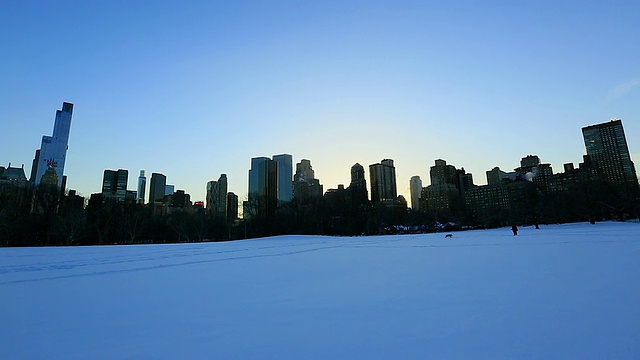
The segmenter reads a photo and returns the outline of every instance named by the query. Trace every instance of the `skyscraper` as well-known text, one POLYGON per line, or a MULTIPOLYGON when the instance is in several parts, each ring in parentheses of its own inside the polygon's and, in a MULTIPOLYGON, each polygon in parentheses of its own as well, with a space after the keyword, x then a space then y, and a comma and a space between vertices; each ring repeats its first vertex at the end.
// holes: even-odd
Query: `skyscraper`
POLYGON ((457 179, 456 170, 455 166, 451 165, 447 165, 446 161, 441 159, 435 160, 435 165, 430 168, 430 175, 431 185, 444 185, 457 184, 457 179))
POLYGON ((274 155, 273 160, 277 162, 278 171, 277 178, 278 176, 277 185, 277 198, 279 203, 288 202, 292 201, 293 195, 293 162, 292 155, 286 154, 279 155, 274 155))
POLYGON ((392 159, 384 159, 379 163, 370 165, 371 195, 371 202, 380 202, 389 200, 394 201, 397 197, 397 192, 395 168, 392 159))
POLYGON ((582 128, 583 136, 587 153, 590 157, 595 166, 601 173, 605 180, 613 184, 634 184, 637 186, 638 181, 634 165, 631 159, 621 120, 617 119, 604 123, 589 126, 582 128))
POLYGON ((351 168, 351 181, 348 189, 350 193, 351 201, 353 206, 357 207, 368 202, 368 192, 366 182, 364 167, 358 163, 355 163, 351 168))
POLYGON ((260 175, 260 170, 263 163, 269 161, 270 159, 266 157, 257 157, 251 159, 251 166, 249 172, 249 198, 263 196, 265 195, 264 187, 262 189, 260 185, 261 181, 261 177, 265 176, 264 174, 260 175))
POLYGON ((221 174, 218 181, 209 181, 207 185, 207 195, 206 202, 207 200, 206 208, 208 212, 226 216, 227 210, 227 191, 228 187, 227 178, 226 174, 221 174))
POLYGON ((149 203, 153 204, 154 202, 158 201, 162 201, 165 195, 166 181, 166 176, 162 174, 158 173, 152 173, 150 182, 149 203))
MULTIPOLYGON (((35 171, 32 168, 32 181, 36 186, 40 184, 41 178, 50 167, 55 169, 58 179, 62 179, 63 176, 69 137, 71 121, 73 109, 73 104, 64 102, 62 106, 62 110, 57 110, 55 120, 53 132, 52 136, 43 136, 40 149, 36 153, 34 161, 35 171)), ((62 184, 58 181, 58 189, 62 184)))
POLYGON ((140 170, 140 174, 138 180, 138 185, 137 190, 136 199, 138 203, 144 204, 145 200, 146 184, 146 171, 144 170, 140 170))
POLYGON ((422 190, 422 182, 420 176, 413 176, 410 180, 410 188, 411 202, 411 206, 412 210, 420 210, 419 202, 421 196, 422 190))
POLYGON ((214 196, 213 194, 214 190, 215 185, 216 187, 216 182, 217 181, 213 180, 207 182, 206 191, 206 202, 205 207, 207 211, 207 213, 211 213, 213 207, 214 201, 214 196))
POLYGON ((279 178, 278 173, 279 169, 277 161, 265 157, 251 158, 251 168, 249 171, 249 203, 247 208, 243 209, 244 218, 260 214, 268 216, 273 214, 278 203, 278 182, 279 178))
POLYGON ((227 222, 231 222, 235 221, 238 217, 238 197, 235 193, 231 192, 227 192, 227 208, 226 212, 227 222))
POLYGON ((103 199, 114 199, 119 202, 124 202, 126 197, 128 177, 128 170, 122 169, 116 170, 105 170, 103 176, 102 193, 103 199))
POLYGON ((218 186, 215 192, 214 192, 217 198, 217 212, 221 214, 226 214, 227 210, 227 200, 228 182, 226 174, 221 174, 218 180, 218 186))
POLYGON ((315 174, 312 168, 310 160, 302 159, 296 166, 296 172, 294 176, 293 187, 293 194, 295 199, 300 203, 304 204, 308 203, 311 198, 321 198, 323 194, 323 188, 318 179, 315 179, 315 174))
POLYGON ((300 162, 296 164, 296 172, 294 176, 294 182, 305 181, 315 178, 315 173, 312 168, 310 160, 306 159, 302 159, 300 162))

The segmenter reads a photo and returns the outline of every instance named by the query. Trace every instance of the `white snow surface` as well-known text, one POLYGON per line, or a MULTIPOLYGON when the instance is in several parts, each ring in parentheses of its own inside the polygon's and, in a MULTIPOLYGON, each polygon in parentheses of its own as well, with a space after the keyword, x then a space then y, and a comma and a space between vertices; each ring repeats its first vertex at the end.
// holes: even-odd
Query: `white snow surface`
POLYGON ((557 225, 521 228, 517 238, 507 228, 453 233, 454 237, 446 240, 443 234, 355 237, 284 236, 231 242, 161 245, 0 249, 0 359, 428 359, 640 359, 640 223, 610 223, 557 225))

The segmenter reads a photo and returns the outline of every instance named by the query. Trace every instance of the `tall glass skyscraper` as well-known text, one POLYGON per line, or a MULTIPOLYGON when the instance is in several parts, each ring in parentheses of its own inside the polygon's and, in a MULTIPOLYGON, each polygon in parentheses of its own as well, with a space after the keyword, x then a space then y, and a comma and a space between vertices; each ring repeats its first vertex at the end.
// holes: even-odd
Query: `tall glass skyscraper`
POLYGON ((160 173, 152 173, 150 182, 149 203, 152 204, 157 201, 162 201, 165 195, 166 180, 166 176, 160 173))
POLYGON ((277 178, 278 176, 277 185, 277 198, 280 203, 292 201, 293 197, 293 162, 292 155, 286 154, 282 154, 280 155, 274 155, 273 160, 277 162, 278 171, 277 178))
POLYGON ((146 186, 146 171, 144 170, 140 170, 140 175, 138 179, 137 196, 137 202, 143 204, 144 204, 145 200, 146 186))
POLYGON ((276 193, 275 194, 277 199, 280 203, 293 201, 293 162, 292 155, 285 154, 275 155, 271 159, 264 157, 251 158, 251 168, 249 172, 249 197, 256 196, 265 196, 267 193, 272 194, 271 186, 275 186, 276 193), (269 162, 275 162, 276 169, 271 169, 274 165, 269 162), (275 175, 275 179, 271 180, 269 177, 275 175))
MULTIPOLYGON (((40 149, 36 153, 36 157, 33 162, 32 177, 31 181, 36 185, 39 185, 42 178, 48 168, 54 168, 59 179, 63 179, 64 168, 69 137, 73 108, 73 104, 64 102, 61 110, 57 110, 55 120, 53 132, 52 136, 43 136, 40 149)), ((63 183, 58 182, 58 189, 63 183)))
POLYGON ((124 202, 126 198, 128 177, 128 170, 122 169, 116 170, 105 170, 103 176, 102 195, 104 199, 115 199, 119 202, 124 202))
POLYGON ((587 154, 604 177, 604 180, 614 184, 637 184, 638 181, 633 162, 632 163, 621 120, 611 120, 611 121, 582 128, 583 136, 587 154))

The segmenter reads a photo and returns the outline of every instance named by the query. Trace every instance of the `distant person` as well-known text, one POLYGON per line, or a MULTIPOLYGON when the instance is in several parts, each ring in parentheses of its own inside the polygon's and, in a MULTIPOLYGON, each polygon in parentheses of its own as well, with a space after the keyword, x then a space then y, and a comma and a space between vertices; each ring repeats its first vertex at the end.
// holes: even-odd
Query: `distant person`
POLYGON ((514 236, 517 236, 518 231, 518 227, 514 224, 511 228, 512 231, 514 236))

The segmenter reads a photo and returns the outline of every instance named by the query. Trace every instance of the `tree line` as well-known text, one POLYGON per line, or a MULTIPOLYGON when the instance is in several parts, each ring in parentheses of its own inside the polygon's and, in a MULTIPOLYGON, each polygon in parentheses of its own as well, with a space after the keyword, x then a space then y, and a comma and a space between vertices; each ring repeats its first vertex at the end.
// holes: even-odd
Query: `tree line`
POLYGON ((445 231, 519 225, 525 225, 637 218, 639 206, 637 186, 612 185, 605 182, 581 182, 564 191, 550 194, 533 187, 508 209, 501 208, 489 209, 481 216, 465 207, 463 202, 444 212, 415 211, 407 208, 406 202, 376 203, 357 201, 346 191, 321 197, 275 204, 259 198, 246 201, 244 205, 244 220, 227 219, 226 214, 219 214, 200 208, 162 205, 164 210, 159 211, 152 205, 129 202, 123 203, 108 199, 94 198, 85 205, 84 198, 71 194, 61 194, 56 187, 42 186, 38 188, 7 186, 0 187, 0 246, 114 245, 121 244, 169 243, 234 240, 267 236, 294 234, 347 236, 445 231))

